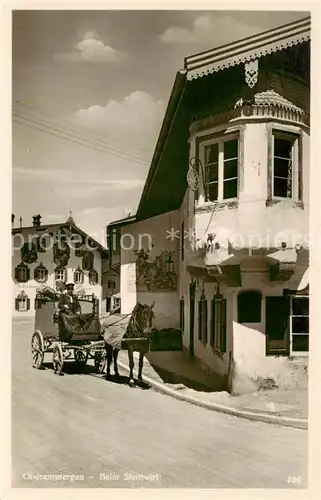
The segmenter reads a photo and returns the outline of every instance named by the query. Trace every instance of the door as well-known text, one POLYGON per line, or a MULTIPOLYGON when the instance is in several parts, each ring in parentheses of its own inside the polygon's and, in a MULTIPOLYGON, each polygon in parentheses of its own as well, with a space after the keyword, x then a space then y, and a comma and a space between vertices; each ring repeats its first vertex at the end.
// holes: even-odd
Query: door
POLYGON ((189 348, 189 352, 190 356, 194 357, 194 337, 195 315, 195 287, 196 287, 195 283, 190 283, 189 290, 189 310, 190 308, 189 315, 190 321, 189 348))

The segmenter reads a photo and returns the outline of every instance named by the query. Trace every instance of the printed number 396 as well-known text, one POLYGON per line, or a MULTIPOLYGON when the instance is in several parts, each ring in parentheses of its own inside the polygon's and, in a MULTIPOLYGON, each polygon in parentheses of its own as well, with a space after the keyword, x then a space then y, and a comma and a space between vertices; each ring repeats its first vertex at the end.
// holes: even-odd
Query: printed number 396
POLYGON ((296 484, 300 484, 301 482, 301 476, 288 476, 288 483, 296 484))

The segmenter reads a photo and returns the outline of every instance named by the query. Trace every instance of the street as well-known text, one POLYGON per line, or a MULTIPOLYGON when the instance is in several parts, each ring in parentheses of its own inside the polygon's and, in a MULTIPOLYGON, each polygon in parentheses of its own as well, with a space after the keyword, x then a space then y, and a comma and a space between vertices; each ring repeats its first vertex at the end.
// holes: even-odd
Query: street
POLYGON ((54 375, 51 363, 51 353, 45 356, 46 370, 37 370, 31 367, 30 342, 33 331, 33 320, 13 322, 12 344, 12 451, 13 487, 121 488, 130 487, 159 488, 298 488, 306 486, 308 432, 301 430, 249 421, 199 408, 148 389, 132 388, 125 384, 106 381, 89 369, 87 373, 77 373, 69 365, 64 376, 54 375), (53 475, 69 475, 58 482, 53 475), (298 479, 296 485, 289 484, 289 477, 298 479))

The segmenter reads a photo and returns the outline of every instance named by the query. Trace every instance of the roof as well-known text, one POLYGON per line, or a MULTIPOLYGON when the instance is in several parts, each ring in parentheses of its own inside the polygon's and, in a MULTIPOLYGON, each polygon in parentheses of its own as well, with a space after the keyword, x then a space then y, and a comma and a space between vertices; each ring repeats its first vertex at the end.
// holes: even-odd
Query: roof
POLYGON ((232 66, 250 61, 297 44, 310 39, 311 21, 310 17, 305 18, 261 33, 253 36, 206 51, 185 58, 185 62, 184 66, 187 71, 187 79, 191 80, 232 66))
MULTIPOLYGON (((254 97, 254 106, 265 107, 271 106, 281 108, 303 115, 306 113, 303 110, 276 92, 272 89, 273 90, 269 90, 255 94, 254 97)), ((235 108, 242 106, 242 98, 236 103, 235 108)))
POLYGON ((125 217, 125 218, 114 221, 108 224, 108 228, 116 226, 120 226, 128 224, 136 221, 136 215, 132 215, 134 216, 125 217))
MULTIPOLYGON (((214 115, 234 107, 235 103, 240 97, 239 92, 245 86, 244 71, 242 63, 256 59, 261 59, 259 67, 271 72, 275 70, 289 73, 304 85, 308 85, 310 74, 310 17, 228 44, 184 58, 184 69, 177 72, 147 177, 135 217, 114 222, 109 225, 125 224, 157 216, 163 213, 179 209, 183 200, 187 187, 186 177, 189 161, 189 128, 194 121, 210 111, 214 115), (239 93, 234 93, 236 87, 239 93)), ((278 97, 272 93, 257 95, 257 105, 274 100, 275 105, 300 107, 281 96, 278 97)))
POLYGON ((45 231, 51 229, 60 228, 65 229, 63 228, 68 228, 72 230, 92 242, 97 248, 101 253, 106 253, 107 249, 93 238, 81 229, 75 224, 69 223, 68 222, 50 224, 37 226, 26 226, 19 228, 12 228, 12 235, 17 234, 23 231, 27 231, 40 232, 45 231))

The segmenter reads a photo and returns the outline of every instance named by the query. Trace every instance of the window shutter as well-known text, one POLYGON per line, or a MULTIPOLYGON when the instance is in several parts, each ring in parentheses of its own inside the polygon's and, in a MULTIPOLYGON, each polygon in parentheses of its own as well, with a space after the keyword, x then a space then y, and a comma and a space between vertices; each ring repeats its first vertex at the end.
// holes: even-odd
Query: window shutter
POLYGON ((216 320, 215 316, 216 310, 215 299, 212 299, 211 304, 211 317, 210 336, 210 343, 211 347, 214 347, 215 345, 216 324, 216 320))
POLYGON ((16 281, 20 281, 20 274, 19 269, 17 266, 15 269, 15 279, 16 281))
POLYGON ((27 311, 31 310, 30 309, 30 300, 31 299, 27 298, 27 311))
POLYGON ((202 303, 203 302, 199 301, 198 306, 198 340, 201 341, 202 339, 202 303))
POLYGON ((16 298, 15 301, 15 310, 18 311, 19 311, 19 299, 16 298))
POLYGON ((204 302, 203 306, 204 310, 203 321, 204 321, 203 326, 204 329, 203 336, 204 343, 207 343, 207 327, 208 315, 207 300, 204 300, 204 302))
POLYGON ((30 280, 30 270, 28 266, 26 269, 26 281, 30 280))
POLYGON ((221 321, 220 340, 220 348, 221 352, 226 352, 226 299, 222 299, 220 303, 221 307, 221 321))
POLYGON ((184 301, 183 297, 180 301, 180 328, 183 333, 184 330, 184 301))

